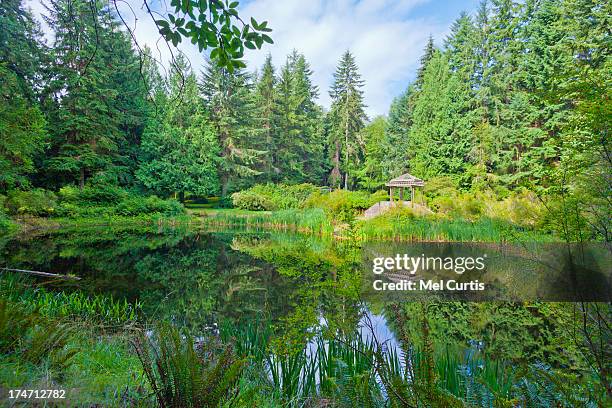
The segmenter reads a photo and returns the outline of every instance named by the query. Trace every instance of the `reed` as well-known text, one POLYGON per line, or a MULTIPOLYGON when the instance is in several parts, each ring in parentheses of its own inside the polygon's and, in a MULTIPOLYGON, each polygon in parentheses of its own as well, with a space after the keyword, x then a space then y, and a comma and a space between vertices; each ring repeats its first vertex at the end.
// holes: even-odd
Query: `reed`
POLYGON ((228 212, 220 212, 210 216, 202 217, 201 222, 206 225, 230 227, 235 227, 259 229, 267 229, 308 233, 320 235, 331 235, 333 232, 333 225, 327 218, 323 210, 319 209, 297 210, 299 209, 289 209, 267 213, 252 213, 248 214, 228 212))
POLYGON ((550 240, 548 236, 529 231, 520 230, 504 222, 487 218, 483 218, 472 222, 461 219, 445 219, 411 218, 388 216, 384 215, 367 221, 363 221, 358 224, 358 236, 363 240, 428 241, 448 241, 457 242, 461 241, 478 242, 499 242, 521 240, 537 241, 550 240))

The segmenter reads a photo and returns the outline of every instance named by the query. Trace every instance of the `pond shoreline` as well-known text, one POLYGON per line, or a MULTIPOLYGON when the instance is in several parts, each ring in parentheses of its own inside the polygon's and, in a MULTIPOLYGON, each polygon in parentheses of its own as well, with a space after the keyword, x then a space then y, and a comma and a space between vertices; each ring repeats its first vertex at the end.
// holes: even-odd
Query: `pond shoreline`
POLYGON ((21 217, 12 219, 14 226, 0 235, 29 234, 63 229, 82 228, 92 228, 114 226, 149 226, 161 228, 171 228, 186 227, 190 228, 211 227, 236 230, 289 232, 332 239, 337 241, 354 240, 361 242, 408 242, 441 243, 474 242, 487 243, 524 242, 561 242, 555 237, 548 234, 521 231, 508 229, 506 235, 481 229, 468 235, 455 238, 430 232, 447 224, 460 223, 459 228, 466 226, 470 227, 478 224, 464 220, 410 220, 396 225, 407 226, 412 222, 419 225, 419 234, 396 232, 391 229, 397 226, 389 223, 383 228, 369 228, 373 221, 360 220, 351 225, 347 223, 326 223, 303 225, 299 217, 292 216, 293 219, 284 219, 281 212, 248 213, 238 212, 234 214, 228 211, 222 213, 216 212, 206 213, 189 211, 186 215, 175 217, 167 217, 162 215, 132 216, 118 216, 95 218, 63 218, 21 217), (491 239, 491 234, 498 234, 501 239, 491 239))

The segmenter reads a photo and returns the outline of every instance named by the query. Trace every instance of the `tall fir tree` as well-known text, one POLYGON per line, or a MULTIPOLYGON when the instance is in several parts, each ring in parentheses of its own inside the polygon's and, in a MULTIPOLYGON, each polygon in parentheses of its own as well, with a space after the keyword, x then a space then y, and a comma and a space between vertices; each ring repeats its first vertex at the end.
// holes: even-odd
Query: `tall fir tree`
POLYGON ((272 181, 276 169, 277 157, 276 144, 274 131, 275 123, 276 82, 275 69, 272 63, 272 56, 268 54, 265 61, 258 78, 256 89, 257 103, 261 111, 260 116, 263 128, 262 136, 264 139, 264 149, 266 153, 263 159, 264 179, 268 182, 272 181))
POLYGON ((254 177, 261 174, 262 157, 266 152, 260 149, 262 128, 256 103, 256 95, 254 91, 251 76, 238 68, 231 72, 226 69, 208 61, 200 81, 200 89, 209 118, 218 136, 221 158, 218 171, 220 179, 222 197, 226 197, 229 192, 248 186, 253 183, 254 177))
POLYGON ((428 64, 423 76, 423 83, 414 107, 413 120, 409 138, 410 164, 410 169, 414 176, 428 178, 441 175, 451 175, 456 177, 458 184, 466 181, 460 179, 464 175, 466 168, 466 159, 468 154, 470 142, 470 128, 461 125, 463 108, 461 85, 456 77, 452 75, 447 57, 437 49, 428 64))
POLYGON ((426 70, 427 65, 433 56, 435 51, 434 39, 432 35, 430 35, 427 42, 422 55, 419 61, 420 64, 416 74, 415 87, 419 90, 423 83, 425 68, 426 70))
POLYGON ((25 188, 30 186, 30 176, 35 170, 34 160, 43 153, 46 143, 46 122, 38 106, 37 95, 40 85, 40 68, 44 58, 44 47, 40 40, 40 31, 31 14, 24 8, 21 0, 7 0, 0 3, 0 192, 16 187, 25 188))
POLYGON ((147 92, 140 81, 138 60, 132 50, 127 34, 121 30, 114 14, 105 3, 80 0, 53 0, 49 3, 47 22, 55 34, 51 53, 52 61, 51 76, 47 92, 50 97, 45 104, 50 119, 52 138, 51 157, 47 162, 47 169, 52 173, 60 176, 59 181, 75 181, 82 188, 89 177, 96 177, 97 181, 117 183, 121 177, 127 182, 129 170, 120 163, 130 162, 130 157, 122 159, 129 145, 138 141, 134 134, 142 131, 144 120, 144 98, 147 92), (130 132, 136 140, 126 141, 130 132))
POLYGON ((355 59, 348 49, 341 58, 334 74, 333 81, 329 94, 332 99, 332 105, 328 117, 328 128, 329 142, 332 147, 332 159, 333 167, 329 178, 330 184, 339 187, 342 183, 347 190, 353 181, 349 182, 350 172, 356 168, 358 163, 363 157, 363 144, 360 139, 360 132, 363 128, 367 119, 363 97, 363 90, 364 82, 361 78, 355 59))
POLYGON ((408 171, 408 153, 409 133, 412 123, 414 85, 411 84, 402 94, 394 99, 390 107, 383 142, 381 147, 385 154, 385 159, 381 164, 385 177, 388 179, 396 177, 408 171))

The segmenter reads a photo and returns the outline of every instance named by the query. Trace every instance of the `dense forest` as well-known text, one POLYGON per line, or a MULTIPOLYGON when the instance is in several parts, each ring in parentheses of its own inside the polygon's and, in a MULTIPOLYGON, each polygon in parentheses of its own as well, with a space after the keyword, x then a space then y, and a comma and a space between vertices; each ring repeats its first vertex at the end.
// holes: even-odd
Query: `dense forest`
POLYGON ((590 213, 600 223, 593 228, 609 242, 609 214, 611 160, 608 131, 610 116, 610 4, 604 1, 576 0, 483 1, 475 14, 460 14, 446 38, 428 40, 415 80, 391 104, 388 115, 369 119, 365 113, 363 84, 356 58, 347 50, 342 53, 328 90, 320 90, 312 81, 313 68, 298 49, 292 52, 281 67, 274 66, 270 55, 263 66, 230 69, 205 59, 190 62, 178 52, 167 70, 154 59, 151 50, 135 45, 114 9, 102 2, 92 9, 90 1, 52 0, 47 3, 46 22, 52 31, 52 41, 44 41, 40 26, 20 0, 7 0, 0 5, 0 69, 2 96, 0 115, 0 194, 35 189, 57 191, 64 186, 116 186, 139 193, 184 199, 185 194, 222 197, 260 183, 303 183, 374 192, 389 179, 407 171, 442 191, 481 192, 500 198, 530 190, 542 197, 560 197, 590 213), (317 104, 319 93, 328 91, 332 101, 329 110, 317 104))

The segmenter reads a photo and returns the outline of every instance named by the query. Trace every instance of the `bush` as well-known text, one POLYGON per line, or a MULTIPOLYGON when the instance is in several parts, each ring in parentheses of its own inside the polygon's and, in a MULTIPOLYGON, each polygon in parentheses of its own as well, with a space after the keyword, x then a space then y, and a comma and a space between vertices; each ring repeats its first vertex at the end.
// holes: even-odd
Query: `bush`
POLYGON ((120 202, 116 207, 115 214, 127 216, 134 216, 144 214, 152 214, 156 213, 171 216, 179 215, 183 213, 183 206, 178 201, 170 199, 168 200, 163 200, 156 196, 142 197, 136 196, 132 196, 120 202))
POLYGON ((360 212, 365 210, 377 202, 388 199, 386 192, 378 192, 371 195, 368 192, 358 191, 336 190, 326 194, 319 192, 311 195, 308 200, 304 203, 304 207, 309 208, 320 208, 324 209, 328 217, 344 222, 350 222, 360 212))
POLYGON ((243 191, 232 194, 232 202, 234 207, 245 210, 258 211, 269 211, 278 209, 277 205, 273 202, 270 198, 252 191, 243 191))
POLYGON ((101 185, 87 186, 81 190, 77 197, 79 201, 89 204, 117 204, 124 199, 128 197, 129 193, 120 187, 100 184, 101 185))
POLYGON ((54 214, 57 207, 57 196, 52 192, 41 189, 36 189, 29 191, 14 190, 9 192, 5 204, 5 206, 9 214, 14 215, 50 216, 54 214))
POLYGON ((246 190, 232 194, 232 201, 235 208, 258 211, 265 210, 271 211, 298 208, 313 194, 319 192, 319 188, 311 184, 306 183, 297 185, 273 184, 264 184, 256 185, 246 190))

